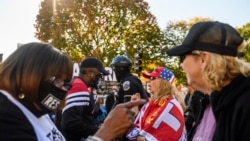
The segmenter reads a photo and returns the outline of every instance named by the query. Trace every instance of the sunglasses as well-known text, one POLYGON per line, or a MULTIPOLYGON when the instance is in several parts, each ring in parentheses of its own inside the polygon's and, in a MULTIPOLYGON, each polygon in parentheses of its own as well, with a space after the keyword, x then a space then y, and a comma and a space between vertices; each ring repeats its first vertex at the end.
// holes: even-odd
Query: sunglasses
POLYGON ((103 78, 103 74, 99 72, 100 73, 95 73, 95 77, 102 78, 103 78))
POLYGON ((199 56, 200 54, 192 52, 190 53, 188 53, 184 55, 179 56, 180 62, 181 63, 183 63, 184 59, 185 61, 186 55, 190 55, 199 56))
POLYGON ((149 79, 152 81, 153 80, 158 79, 158 77, 154 77, 152 75, 149 79))

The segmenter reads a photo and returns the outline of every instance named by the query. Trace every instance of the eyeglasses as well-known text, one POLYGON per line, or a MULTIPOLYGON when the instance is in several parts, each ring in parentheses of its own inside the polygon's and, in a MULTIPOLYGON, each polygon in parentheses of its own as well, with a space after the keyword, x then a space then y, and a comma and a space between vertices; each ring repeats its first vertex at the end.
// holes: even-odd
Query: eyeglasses
POLYGON ((184 59, 185 61, 186 55, 193 55, 197 56, 201 54, 198 53, 192 52, 190 53, 188 53, 184 55, 179 56, 180 60, 180 63, 183 63, 184 59))
POLYGON ((70 88, 71 84, 69 83, 65 83, 62 79, 58 78, 57 78, 54 76, 52 76, 49 80, 53 85, 59 88, 63 88, 68 90, 70 88))

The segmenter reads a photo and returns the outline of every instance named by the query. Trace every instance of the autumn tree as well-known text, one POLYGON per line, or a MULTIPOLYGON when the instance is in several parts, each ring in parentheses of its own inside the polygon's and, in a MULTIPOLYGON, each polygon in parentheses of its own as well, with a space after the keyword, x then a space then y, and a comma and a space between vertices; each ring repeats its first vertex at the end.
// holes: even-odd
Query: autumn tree
POLYGON ((250 62, 250 22, 248 23, 247 23, 244 25, 240 27, 235 28, 239 31, 239 32, 246 42, 247 43, 247 47, 246 47, 244 51, 243 49, 244 55, 245 56, 241 56, 247 61, 250 62))
POLYGON ((150 64, 160 56, 160 51, 165 47, 166 43, 163 34, 157 24, 154 16, 149 11, 148 3, 141 0, 45 0, 41 2, 41 7, 37 16, 35 27, 36 27, 36 37, 42 41, 48 43, 50 43, 71 57, 71 59, 77 62, 88 56, 94 56, 104 61, 104 65, 110 65, 112 58, 119 54, 123 54, 126 55, 133 60, 137 48, 141 48, 143 52, 143 67, 148 66, 145 64, 150 64))

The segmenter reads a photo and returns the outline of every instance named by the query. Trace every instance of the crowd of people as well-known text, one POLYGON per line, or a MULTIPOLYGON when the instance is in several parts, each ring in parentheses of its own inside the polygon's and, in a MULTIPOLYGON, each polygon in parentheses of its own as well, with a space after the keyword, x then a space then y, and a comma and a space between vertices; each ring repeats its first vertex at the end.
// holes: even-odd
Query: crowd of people
POLYGON ((7 141, 23 140, 32 141, 167 141, 233 141, 237 140, 241 141, 250 140, 250 121, 250 105, 248 101, 250 97, 250 63, 238 58, 246 46, 244 40, 236 30, 228 24, 216 21, 198 22, 192 26, 181 45, 170 48, 165 52, 169 56, 178 56, 180 60, 180 65, 186 75, 187 81, 186 98, 182 95, 175 85, 175 75, 170 69, 163 66, 158 67, 151 72, 143 72, 143 77, 147 78, 147 87, 144 88, 140 79, 131 73, 132 62, 127 56, 119 55, 112 59, 112 66, 120 85, 113 87, 114 93, 107 97, 105 102, 94 98, 93 90, 97 88, 104 75, 110 74, 103 66, 101 60, 93 57, 87 57, 80 64, 80 71, 79 76, 72 78, 73 68, 73 63, 68 57, 54 47, 48 44, 35 42, 24 44, 15 51, 4 61, 0 65, 0 141, 7 141), (100 109, 100 104, 106 108, 107 112, 104 117, 99 116, 105 112, 100 109), (50 113, 56 113, 55 121, 50 117, 50 113))

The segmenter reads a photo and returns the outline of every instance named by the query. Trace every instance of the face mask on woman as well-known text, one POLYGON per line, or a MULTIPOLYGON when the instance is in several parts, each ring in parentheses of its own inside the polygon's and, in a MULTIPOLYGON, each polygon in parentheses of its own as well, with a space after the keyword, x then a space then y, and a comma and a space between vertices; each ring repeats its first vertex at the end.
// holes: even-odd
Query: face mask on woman
POLYGON ((64 98, 67 92, 67 91, 60 88, 50 83, 42 83, 39 89, 39 94, 37 102, 39 107, 40 107, 42 111, 48 113, 52 112, 57 109, 61 102, 64 98))

